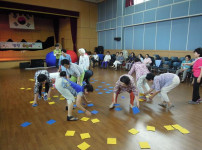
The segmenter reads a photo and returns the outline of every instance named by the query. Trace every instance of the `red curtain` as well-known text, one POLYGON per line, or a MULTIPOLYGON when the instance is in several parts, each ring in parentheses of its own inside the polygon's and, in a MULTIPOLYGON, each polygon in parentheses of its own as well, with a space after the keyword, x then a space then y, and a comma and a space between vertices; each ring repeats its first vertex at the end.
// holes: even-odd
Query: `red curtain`
POLYGON ((128 7, 134 5, 134 0, 126 0, 125 7, 128 7))
POLYGON ((71 16, 70 20, 71 28, 71 32, 73 44, 73 49, 76 54, 77 52, 77 18, 72 18, 71 16))

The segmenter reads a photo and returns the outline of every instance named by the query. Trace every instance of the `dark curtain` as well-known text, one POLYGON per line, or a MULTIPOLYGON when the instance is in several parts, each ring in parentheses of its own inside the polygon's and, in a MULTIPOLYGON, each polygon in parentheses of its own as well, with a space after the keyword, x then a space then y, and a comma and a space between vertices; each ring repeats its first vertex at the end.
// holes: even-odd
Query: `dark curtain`
POLYGON ((126 0, 125 7, 128 7, 134 5, 134 0, 126 0))
POLYGON ((54 28, 55 38, 56 43, 60 42, 59 41, 59 18, 55 18, 54 20, 53 18, 53 24, 54 28))
POLYGON ((70 18, 71 31, 73 44, 73 49, 76 54, 77 52, 77 18, 70 18))

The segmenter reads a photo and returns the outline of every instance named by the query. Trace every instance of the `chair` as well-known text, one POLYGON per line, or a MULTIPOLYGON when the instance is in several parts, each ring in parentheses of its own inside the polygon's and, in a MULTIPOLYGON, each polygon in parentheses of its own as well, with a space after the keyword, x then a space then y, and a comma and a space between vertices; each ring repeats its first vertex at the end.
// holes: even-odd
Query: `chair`
POLYGON ((180 62, 172 62, 172 65, 170 69, 168 69, 168 72, 172 73, 176 73, 176 69, 177 70, 180 68, 181 64, 180 62))
POLYGON ((169 58, 167 57, 163 57, 161 58, 163 62, 165 61, 169 61, 169 58))
POLYGON ((155 72, 154 73, 158 72, 158 70, 161 66, 162 64, 162 60, 155 60, 155 64, 151 67, 151 72, 155 72))
POLYGON ((173 62, 178 62, 179 61, 178 57, 172 57, 169 59, 173 62))
POLYGON ((179 60, 181 62, 185 60, 185 57, 180 57, 179 60))
POLYGON ((165 61, 163 62, 161 67, 159 67, 158 72, 159 73, 166 73, 171 67, 171 61, 165 61))

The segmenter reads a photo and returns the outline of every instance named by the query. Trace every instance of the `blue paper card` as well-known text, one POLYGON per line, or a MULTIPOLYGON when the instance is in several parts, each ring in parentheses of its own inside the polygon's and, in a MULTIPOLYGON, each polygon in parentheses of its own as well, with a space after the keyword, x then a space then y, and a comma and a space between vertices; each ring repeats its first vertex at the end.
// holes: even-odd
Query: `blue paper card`
POLYGON ((106 82, 102 82, 100 83, 104 83, 106 82))
POLYGON ((102 88, 102 86, 98 86, 98 88, 102 88))
POLYGON ((113 110, 120 111, 123 109, 121 107, 117 107, 113 110))
POLYGON ((84 113, 84 111, 80 110, 78 110, 78 113, 84 113))
POLYGON ((87 106, 90 107, 94 106, 94 104, 90 103, 92 104, 88 104, 87 106))
POLYGON ((108 94, 112 92, 106 91, 108 92, 104 92, 108 94))
POLYGON ((98 94, 104 94, 102 92, 98 92, 98 94))
POLYGON ((32 123, 28 122, 25 122, 21 124, 22 127, 26 127, 30 125, 32 123))
POLYGON ((133 107, 132 109, 134 114, 136 114, 140 112, 141 111, 137 108, 139 107, 133 107))
POLYGON ((51 125, 56 122, 56 121, 52 119, 46 122, 46 123, 51 125))
POLYGON ((121 96, 122 99, 125 99, 125 96, 121 96))
POLYGON ((95 110, 94 110, 90 112, 93 114, 97 114, 99 112, 95 110))
POLYGON ((104 88, 103 90, 109 90, 105 88, 104 88))
POLYGON ((110 87, 108 88, 112 88, 114 87, 110 87))
POLYGON ((114 106, 120 106, 120 104, 114 104, 114 106))
POLYGON ((109 90, 109 92, 113 92, 113 90, 109 90))
POLYGON ((105 85, 109 85, 111 84, 107 84, 105 85))
POLYGON ((95 91, 99 91, 99 89, 95 89, 95 91))
POLYGON ((75 103, 73 106, 74 108, 78 106, 76 105, 75 103))

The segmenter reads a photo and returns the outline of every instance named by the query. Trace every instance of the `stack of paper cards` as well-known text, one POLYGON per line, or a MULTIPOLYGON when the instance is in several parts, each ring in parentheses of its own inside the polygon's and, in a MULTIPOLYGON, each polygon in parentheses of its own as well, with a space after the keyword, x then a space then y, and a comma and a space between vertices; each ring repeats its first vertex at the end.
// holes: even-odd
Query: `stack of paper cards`
POLYGON ((73 131, 67 130, 65 134, 65 136, 74 136, 75 132, 76 131, 73 131))
POLYGON ((121 107, 117 107, 113 110, 120 111, 123 109, 121 107))
POLYGON ((79 120, 86 121, 87 121, 91 118, 84 117, 79 120))
POLYGON ((117 142, 116 138, 107 138, 107 144, 117 144, 117 142))
POLYGON ((76 146, 80 149, 83 150, 84 150, 88 149, 90 146, 88 143, 84 142, 76 146))
POLYGON ((90 134, 88 133, 82 133, 81 135, 80 133, 81 139, 83 139, 90 138, 90 134))
POLYGON ((96 123, 100 122, 100 120, 96 118, 97 119, 92 119, 90 120, 94 123, 96 123))
POLYGON ((150 149, 151 148, 149 144, 147 143, 149 142, 139 142, 140 148, 143 149, 150 149))
POLYGON ((139 133, 139 131, 133 128, 129 130, 128 131, 128 132, 134 135, 138 133, 139 133))
POLYGON ((147 126, 147 130, 150 131, 155 131, 155 127, 153 126, 147 126))
POLYGON ((134 114, 136 114, 140 113, 140 111, 138 107, 133 107, 132 109, 134 114))

